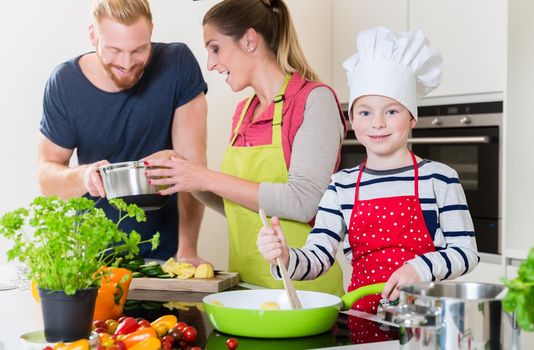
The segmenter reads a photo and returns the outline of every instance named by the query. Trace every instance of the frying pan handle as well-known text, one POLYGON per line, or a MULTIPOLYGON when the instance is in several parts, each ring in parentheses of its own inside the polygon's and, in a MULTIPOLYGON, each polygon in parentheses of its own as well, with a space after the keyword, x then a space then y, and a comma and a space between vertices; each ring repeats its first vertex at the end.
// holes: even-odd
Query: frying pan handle
POLYGON ((343 295, 341 299, 343 303, 344 309, 348 310, 351 309, 353 304, 361 298, 368 295, 378 294, 382 292, 387 282, 383 282, 379 283, 363 286, 356 289, 343 295))

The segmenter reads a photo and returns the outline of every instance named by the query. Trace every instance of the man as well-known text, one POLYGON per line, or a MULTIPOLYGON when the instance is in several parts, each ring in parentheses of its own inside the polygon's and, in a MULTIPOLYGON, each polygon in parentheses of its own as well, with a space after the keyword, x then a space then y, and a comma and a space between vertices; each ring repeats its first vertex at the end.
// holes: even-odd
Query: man
MULTIPOLYGON (((97 168, 105 164, 158 157, 166 157, 177 152, 187 158, 202 164, 206 164, 206 123, 207 107, 205 95, 208 89, 196 60, 185 44, 151 43, 152 17, 147 0, 96 0, 93 10, 94 23, 89 28, 90 39, 96 51, 77 57, 58 66, 48 81, 45 89, 41 133, 38 149, 38 175, 41 191, 46 195, 57 195, 64 198, 86 195, 105 198, 105 192, 97 168), (69 168, 69 162, 76 148, 79 166, 69 168)), ((160 231, 161 243, 157 250, 151 252, 148 246, 142 247, 141 254, 147 258, 166 259, 172 256, 197 264, 201 262, 196 250, 199 229, 204 207, 189 194, 184 193, 173 197, 166 206, 159 210, 147 212, 147 222, 138 224, 127 219, 120 227, 127 232, 135 228, 145 239, 160 231)), ((115 220, 118 215, 105 199, 97 203, 104 209, 109 217, 115 220)))

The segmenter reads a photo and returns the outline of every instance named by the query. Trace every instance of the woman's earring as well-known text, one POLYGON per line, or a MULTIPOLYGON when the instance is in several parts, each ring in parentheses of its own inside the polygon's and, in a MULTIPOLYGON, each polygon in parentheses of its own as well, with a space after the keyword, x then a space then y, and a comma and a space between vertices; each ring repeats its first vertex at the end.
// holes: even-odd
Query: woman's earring
POLYGON ((248 50, 249 53, 252 53, 254 51, 254 47, 252 46, 248 46, 247 50, 248 50))

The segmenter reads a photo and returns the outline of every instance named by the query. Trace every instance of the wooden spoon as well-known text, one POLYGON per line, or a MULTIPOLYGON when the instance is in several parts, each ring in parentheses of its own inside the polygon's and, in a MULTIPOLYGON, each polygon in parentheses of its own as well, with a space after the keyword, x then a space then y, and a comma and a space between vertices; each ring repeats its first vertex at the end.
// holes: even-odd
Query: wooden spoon
MULTIPOLYGON (((281 274, 285 290, 289 299, 290 307, 293 309, 301 309, 303 308, 295 289, 292 283, 282 259, 279 256, 276 261, 281 274)), ((259 209, 259 214, 262 221, 264 227, 269 227, 269 222, 268 224, 267 218, 263 209, 259 209)))

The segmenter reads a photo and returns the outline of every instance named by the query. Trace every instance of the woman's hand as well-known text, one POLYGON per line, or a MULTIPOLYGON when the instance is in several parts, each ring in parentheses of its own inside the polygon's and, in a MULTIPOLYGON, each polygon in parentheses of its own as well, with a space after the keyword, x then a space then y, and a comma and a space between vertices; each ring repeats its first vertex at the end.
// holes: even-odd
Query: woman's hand
POLYGON ((154 153, 140 160, 143 161, 159 159, 165 159, 169 160, 173 158, 182 159, 187 159, 172 149, 166 149, 154 153))
POLYGON ((160 194, 167 195, 178 192, 193 192, 206 191, 210 181, 208 177, 210 173, 209 169, 203 166, 187 160, 173 157, 170 160, 166 159, 156 159, 145 161, 145 164, 148 168, 145 175, 150 178, 150 183, 154 185, 169 185, 169 188, 160 191, 160 194))
POLYGON ((266 227, 265 226, 259 231, 257 243, 258 250, 263 256, 267 260, 276 265, 276 258, 280 257, 287 269, 289 261, 289 251, 286 243, 284 234, 280 226, 279 218, 273 216, 271 220, 272 228, 266 227))
POLYGON ((398 299, 400 295, 400 287, 406 284, 418 283, 422 282, 418 274, 415 269, 412 265, 406 263, 392 274, 386 284, 382 292, 382 298, 387 298, 391 301, 398 299))

